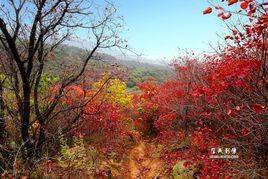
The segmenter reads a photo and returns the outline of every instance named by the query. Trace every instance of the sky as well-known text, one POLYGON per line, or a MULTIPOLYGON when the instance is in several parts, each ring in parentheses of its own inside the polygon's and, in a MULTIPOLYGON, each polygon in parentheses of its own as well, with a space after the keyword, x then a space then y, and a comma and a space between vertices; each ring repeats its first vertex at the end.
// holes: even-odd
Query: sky
MULTIPOLYGON (((218 18, 216 14, 204 15, 202 13, 204 9, 209 6, 207 0, 107 0, 112 2, 117 6, 119 11, 118 13, 123 16, 125 23, 125 28, 126 30, 123 35, 128 41, 128 46, 138 54, 143 54, 143 57, 152 60, 171 59, 177 57, 180 51, 177 49, 190 50, 199 53, 210 51, 212 50, 208 43, 216 44, 220 39, 217 34, 217 33, 222 36, 227 30, 223 22, 218 18)), ((102 3, 106 0, 96 0, 96 2, 102 3)))
POLYGON ((124 34, 128 40, 130 47, 139 53, 143 54, 145 58, 154 59, 174 58, 174 57, 178 56, 179 48, 182 49, 192 50, 198 53, 211 50, 211 47, 207 44, 220 40, 216 33, 221 34, 226 30, 223 22, 218 18, 216 14, 204 15, 202 13, 203 9, 210 5, 206 0, 112 0, 119 7, 119 12, 124 18, 126 25, 126 29, 129 29, 124 34))

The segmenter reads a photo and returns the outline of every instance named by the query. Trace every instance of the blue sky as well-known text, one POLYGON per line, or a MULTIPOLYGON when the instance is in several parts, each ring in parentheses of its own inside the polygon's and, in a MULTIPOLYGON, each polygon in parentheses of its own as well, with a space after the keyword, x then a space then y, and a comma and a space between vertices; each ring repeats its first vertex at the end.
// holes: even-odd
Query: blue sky
POLYGON ((208 44, 210 42, 215 42, 219 40, 219 38, 216 33, 222 34, 225 30, 223 22, 215 16, 218 16, 216 14, 206 15, 202 15, 203 9, 209 5, 206 0, 112 0, 119 8, 119 12, 124 18, 126 23, 126 27, 128 30, 125 35, 129 42, 130 46, 134 48, 138 53, 143 53, 146 58, 154 59, 171 58, 176 57, 178 53, 178 48, 189 49, 193 50, 199 53, 203 51, 211 50, 208 44))
MULTIPOLYGON (((178 48, 192 50, 198 53, 205 51, 211 51, 211 47, 207 44, 211 42, 215 43, 220 40, 216 33, 222 35, 226 30, 224 23, 218 18, 216 14, 204 15, 202 13, 203 9, 209 6, 207 0, 108 0, 113 2, 119 9, 119 14, 123 16, 126 24, 126 32, 123 34, 128 41, 130 47, 134 49, 138 54, 142 53, 144 58, 153 59, 173 58, 178 56, 179 52, 178 48)), ((96 2, 102 3, 106 0, 96 0, 96 2)))

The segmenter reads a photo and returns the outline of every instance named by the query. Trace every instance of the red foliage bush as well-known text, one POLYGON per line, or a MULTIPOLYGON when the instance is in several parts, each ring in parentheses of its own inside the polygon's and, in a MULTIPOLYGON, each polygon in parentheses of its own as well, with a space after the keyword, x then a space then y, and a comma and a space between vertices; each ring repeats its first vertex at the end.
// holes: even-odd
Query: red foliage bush
MULTIPOLYGON (((64 115, 64 120, 62 121, 62 125, 70 127, 72 135, 78 138, 82 138, 101 152, 105 154, 119 154, 125 151, 124 145, 128 137, 126 129, 124 125, 124 120, 129 117, 127 111, 126 107, 121 105, 117 105, 114 101, 107 99, 107 93, 109 96, 111 92, 107 91, 109 82, 109 78, 104 82, 100 81, 100 82, 92 84, 87 84, 89 86, 76 85, 78 86, 71 86, 67 88, 61 101, 62 105, 69 110, 64 115), (89 88, 90 85, 93 86, 97 86, 93 89, 89 88)), ((115 97, 115 94, 111 94, 115 97)))
MULTIPOLYGON (((194 59, 187 58, 184 63, 175 63, 174 67, 177 73, 176 78, 167 81, 160 85, 155 85, 151 82, 146 82, 140 85, 141 92, 139 104, 144 112, 138 113, 137 118, 141 118, 144 126, 150 120, 154 125, 146 126, 156 131, 157 139, 166 146, 164 158, 172 165, 182 159, 186 160, 188 165, 198 165, 198 170, 196 174, 202 178, 208 177, 211 178, 228 177, 234 175, 242 177, 253 177, 257 175, 264 175, 267 168, 266 156, 267 152, 267 127, 265 121, 267 117, 267 87, 268 83, 266 54, 267 52, 267 21, 266 14, 256 14, 254 9, 259 8, 262 13, 262 6, 259 6, 252 1, 243 1, 241 5, 242 9, 248 12, 248 15, 252 23, 244 26, 244 30, 233 29, 226 40, 231 41, 220 53, 212 55, 206 55, 201 63, 194 59), (210 159, 211 149, 216 147, 229 148, 235 147, 238 151, 239 159, 234 160, 222 159, 210 159), (247 169, 248 172, 239 172, 247 169)), ((229 6, 239 1, 228 1, 229 6)), ((217 10, 223 11, 223 8, 216 7, 217 10)))

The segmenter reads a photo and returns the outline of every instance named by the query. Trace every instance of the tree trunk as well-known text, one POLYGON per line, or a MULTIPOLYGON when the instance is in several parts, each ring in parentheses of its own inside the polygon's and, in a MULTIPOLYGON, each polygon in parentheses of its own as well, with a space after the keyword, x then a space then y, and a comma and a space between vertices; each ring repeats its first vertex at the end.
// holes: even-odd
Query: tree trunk
POLYGON ((5 108, 3 94, 3 85, 4 81, 0 81, 0 153, 4 159, 0 160, 0 166, 2 166, 1 170, 0 168, 0 173, 3 172, 4 169, 9 168, 8 163, 9 152, 6 148, 5 141, 6 143, 7 137, 6 139, 7 135, 5 128, 4 112, 5 108))
POLYGON ((4 113, 4 107, 3 92, 3 81, 0 81, 0 145, 3 145, 5 140, 5 132, 6 134, 5 128, 4 113))
POLYGON ((30 86, 28 82, 28 80, 22 79, 24 80, 23 85, 23 101, 21 107, 21 134, 22 140, 24 144, 26 152, 27 159, 30 160, 32 159, 33 155, 33 147, 32 142, 29 135, 29 131, 30 115, 30 95, 31 91, 30 86))
POLYGON ((45 134, 45 127, 44 122, 41 122, 40 127, 39 136, 37 145, 36 149, 36 153, 37 157, 40 157, 42 153, 43 149, 43 146, 45 142, 46 137, 45 134))

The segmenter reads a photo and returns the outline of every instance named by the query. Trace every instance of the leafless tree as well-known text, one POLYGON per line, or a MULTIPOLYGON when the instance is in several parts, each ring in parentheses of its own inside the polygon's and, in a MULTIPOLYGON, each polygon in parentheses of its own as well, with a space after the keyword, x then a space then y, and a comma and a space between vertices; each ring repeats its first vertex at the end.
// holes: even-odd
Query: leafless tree
MULTIPOLYGON (((122 18, 117 15, 117 10, 115 6, 108 2, 104 2, 104 7, 99 6, 91 0, 6 0, 0 2, 0 46, 2 55, 1 58, 1 74, 3 74, 8 82, 8 90, 13 92, 15 102, 4 108, 5 99, 1 100, 1 121, 4 121, 3 110, 11 118, 19 120, 21 141, 24 145, 24 157, 29 161, 42 153, 42 148, 46 138, 45 127, 50 120, 54 117, 61 98, 66 88, 79 80, 86 70, 88 64, 98 49, 124 46, 124 41, 119 36, 122 29, 122 18), (40 81, 46 65, 50 58, 50 54, 65 42, 71 39, 78 33, 82 34, 84 38, 92 42, 92 48, 88 50, 86 55, 79 69, 65 76, 59 80, 57 90, 53 96, 45 106, 40 107, 42 100, 39 93, 40 81), (33 137, 29 132, 31 126, 36 120, 40 126, 37 133, 37 137, 33 137)), ((74 118, 78 118, 82 111, 74 118)), ((0 96, 5 98, 5 95, 0 96)))

